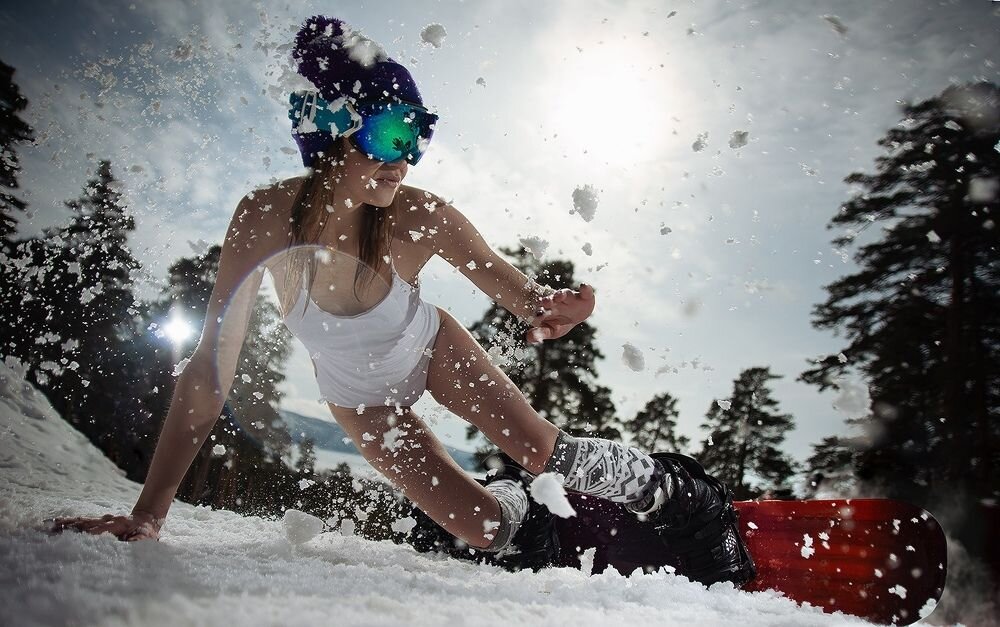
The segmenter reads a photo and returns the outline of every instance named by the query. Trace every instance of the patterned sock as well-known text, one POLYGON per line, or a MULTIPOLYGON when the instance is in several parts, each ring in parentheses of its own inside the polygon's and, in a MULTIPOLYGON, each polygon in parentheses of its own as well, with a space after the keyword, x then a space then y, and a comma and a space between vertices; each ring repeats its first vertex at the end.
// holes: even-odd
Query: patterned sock
POLYGON ((521 484, 511 479, 499 479, 484 486, 496 497, 500 506, 501 514, 501 519, 497 527, 492 531, 494 537, 490 545, 479 550, 490 552, 498 552, 507 547, 527 513, 528 505, 528 498, 521 484))
POLYGON ((595 438, 576 438, 560 430, 553 453, 547 462, 544 471, 559 473, 565 477, 563 484, 566 488, 621 503, 633 503, 648 506, 652 501, 660 481, 662 468, 653 458, 634 447, 628 447, 610 440, 595 438))

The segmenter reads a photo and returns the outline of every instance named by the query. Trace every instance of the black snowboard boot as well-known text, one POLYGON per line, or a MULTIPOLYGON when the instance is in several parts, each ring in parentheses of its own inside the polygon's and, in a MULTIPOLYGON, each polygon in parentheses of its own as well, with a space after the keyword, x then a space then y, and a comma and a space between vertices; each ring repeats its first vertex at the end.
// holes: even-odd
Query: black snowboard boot
POLYGON ((663 467, 664 475, 663 481, 673 481, 673 494, 647 516, 667 546, 680 560, 678 573, 707 586, 720 581, 729 581, 739 588, 756 577, 756 567, 738 531, 738 514, 733 504, 733 493, 717 479, 707 474, 701 465, 691 457, 674 453, 655 453, 650 456, 663 467))
POLYGON ((478 480, 484 485, 500 479, 511 479, 519 483, 528 495, 529 506, 526 514, 508 546, 499 552, 493 553, 472 548, 448 532, 416 506, 411 506, 411 515, 417 523, 410 536, 409 543, 419 552, 441 552, 462 560, 496 565, 510 571, 529 569, 536 571, 554 565, 559 555, 559 543, 553 516, 544 505, 531 500, 529 488, 533 476, 508 456, 500 452, 492 465, 500 466, 484 480, 478 480))
POLYGON ((534 476, 502 451, 494 456, 494 465, 499 462, 497 470, 488 475, 484 483, 486 485, 500 479, 512 479, 520 484, 528 496, 529 509, 508 546, 493 556, 493 562, 510 571, 529 569, 536 572, 541 569, 554 565, 559 556, 560 548, 555 522, 555 515, 550 512, 546 506, 533 500, 529 489, 534 476))

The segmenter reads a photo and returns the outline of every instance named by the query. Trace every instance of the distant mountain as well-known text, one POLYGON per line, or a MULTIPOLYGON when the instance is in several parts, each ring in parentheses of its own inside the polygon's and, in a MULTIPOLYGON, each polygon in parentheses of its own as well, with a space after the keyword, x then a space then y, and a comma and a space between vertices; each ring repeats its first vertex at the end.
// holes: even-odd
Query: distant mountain
MULTIPOLYGON (((277 409, 279 414, 286 425, 293 441, 296 445, 306 437, 313 439, 316 448, 334 452, 361 456, 346 433, 336 422, 317 419, 282 409, 277 409)), ((461 468, 473 473, 481 472, 477 469, 473 453, 445 445, 446 450, 461 468)))

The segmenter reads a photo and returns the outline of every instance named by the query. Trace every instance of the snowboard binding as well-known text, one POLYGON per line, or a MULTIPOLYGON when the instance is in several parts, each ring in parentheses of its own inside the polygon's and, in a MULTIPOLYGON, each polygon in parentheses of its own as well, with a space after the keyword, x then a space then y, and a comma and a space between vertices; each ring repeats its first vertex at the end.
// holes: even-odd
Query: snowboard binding
POLYGON ((524 518, 507 547, 492 556, 496 564, 510 571, 529 569, 536 572, 540 569, 554 565, 560 555, 560 546, 554 515, 545 506, 531 498, 530 485, 534 478, 531 473, 505 453, 501 451, 487 459, 486 466, 498 466, 494 473, 487 476, 484 485, 503 479, 511 479, 520 484, 528 496, 529 506, 524 518))
POLYGON ((665 544, 680 560, 679 573, 707 586, 720 581, 730 581, 738 588, 755 579, 756 566, 738 530, 738 514, 733 504, 733 494, 721 481, 707 474, 701 465, 691 457, 675 453, 655 453, 650 456, 659 463, 667 476, 664 481, 671 480, 675 481, 673 495, 648 515, 648 519, 665 544))

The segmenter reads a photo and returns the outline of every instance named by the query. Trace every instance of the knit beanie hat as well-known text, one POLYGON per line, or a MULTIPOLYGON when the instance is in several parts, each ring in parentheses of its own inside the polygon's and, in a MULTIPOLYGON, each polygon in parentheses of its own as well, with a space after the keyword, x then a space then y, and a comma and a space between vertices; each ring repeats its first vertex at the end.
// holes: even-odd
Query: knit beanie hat
MULTIPOLYGON (((380 45, 357 32, 339 19, 317 15, 308 18, 296 35, 291 57, 297 62, 297 72, 312 82, 321 97, 330 103, 342 97, 355 104, 406 102, 424 105, 415 82, 407 69, 387 55, 380 45)), ((327 131, 300 133, 293 130, 292 134, 297 143, 305 166, 310 168, 318 154, 328 149, 335 136, 327 131)))

